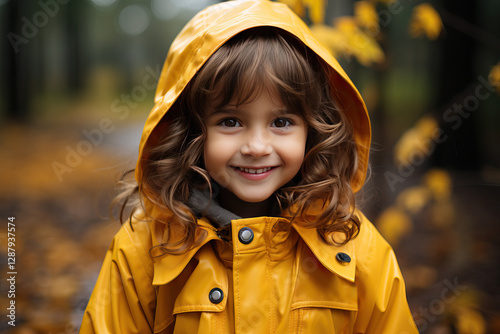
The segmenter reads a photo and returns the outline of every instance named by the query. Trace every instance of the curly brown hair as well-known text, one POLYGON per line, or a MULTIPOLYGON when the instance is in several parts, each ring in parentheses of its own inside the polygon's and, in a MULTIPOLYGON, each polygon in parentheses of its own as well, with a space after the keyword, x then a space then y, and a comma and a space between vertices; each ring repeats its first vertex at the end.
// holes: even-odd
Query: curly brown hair
MULTIPOLYGON (((346 243, 359 233, 360 221, 355 214, 355 198, 350 184, 356 172, 358 157, 351 123, 332 97, 335 87, 330 87, 328 73, 321 59, 294 37, 279 29, 264 27, 250 29, 235 36, 218 49, 207 61, 188 85, 161 122, 163 135, 158 145, 147 147, 142 158, 143 173, 140 183, 126 189, 115 201, 124 199, 119 218, 123 222, 125 206, 134 198, 136 203, 131 215, 140 207, 154 220, 155 227, 163 252, 174 253, 185 252, 202 241, 205 235, 198 227, 196 217, 187 204, 192 189, 196 187, 210 187, 211 180, 203 165, 203 155, 205 140, 204 118, 207 109, 222 107, 231 102, 239 105, 251 101, 263 89, 276 93, 289 110, 302 116, 308 125, 308 134, 305 157, 300 171, 290 183, 277 190, 275 194, 284 215, 302 226, 316 228, 325 239, 332 232, 341 232, 346 236, 340 243, 346 243), (321 209, 318 213, 311 213, 318 203, 321 209)), ((279 229, 290 228, 280 223, 279 229)))

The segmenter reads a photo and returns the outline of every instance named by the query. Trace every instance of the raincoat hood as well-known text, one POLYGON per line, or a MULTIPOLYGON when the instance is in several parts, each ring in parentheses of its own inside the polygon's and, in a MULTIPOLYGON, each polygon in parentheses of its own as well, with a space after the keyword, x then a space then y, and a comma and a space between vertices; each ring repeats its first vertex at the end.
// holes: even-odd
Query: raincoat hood
POLYGON ((366 107, 359 93, 337 61, 312 35, 311 31, 299 17, 286 5, 266 0, 236 0, 213 5, 198 13, 183 29, 172 43, 162 70, 155 96, 155 104, 145 124, 139 148, 139 157, 136 169, 136 179, 140 184, 142 177, 142 163, 146 147, 156 145, 161 135, 161 129, 158 125, 188 84, 212 54, 227 41, 236 35, 246 30, 257 27, 272 27, 284 30, 297 38, 320 57, 324 62, 327 68, 333 95, 352 123, 354 130, 354 137, 358 152, 358 168, 351 184, 354 192, 358 191, 362 186, 366 176, 371 135, 370 123, 366 107))

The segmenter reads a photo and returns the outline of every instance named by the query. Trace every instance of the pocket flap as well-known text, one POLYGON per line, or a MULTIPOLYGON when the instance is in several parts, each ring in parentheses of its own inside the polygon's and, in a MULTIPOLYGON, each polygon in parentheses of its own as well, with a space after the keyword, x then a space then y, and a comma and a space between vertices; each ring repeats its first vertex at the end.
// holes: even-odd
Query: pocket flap
POLYGON ((190 261, 184 269, 175 279, 164 285, 157 286, 156 310, 155 319, 155 333, 162 332, 175 321, 175 315, 188 312, 220 312, 225 309, 227 301, 228 283, 226 269, 214 254, 212 246, 209 244, 202 247, 190 261), (222 290, 223 294, 222 300, 217 303, 210 302, 209 293, 214 288, 218 288, 222 290))
POLYGON ((227 303, 228 283, 226 269, 214 253, 213 249, 210 244, 206 244, 195 256, 187 269, 191 271, 177 297, 174 304, 173 314, 188 312, 219 312, 223 311, 227 303), (220 289, 221 294, 215 299, 209 297, 213 289, 220 289))
POLYGON ((312 307, 333 308, 354 311, 358 311, 358 298, 356 285, 352 282, 326 269, 307 247, 303 247, 301 259, 297 269, 297 277, 292 302, 292 309, 312 307))

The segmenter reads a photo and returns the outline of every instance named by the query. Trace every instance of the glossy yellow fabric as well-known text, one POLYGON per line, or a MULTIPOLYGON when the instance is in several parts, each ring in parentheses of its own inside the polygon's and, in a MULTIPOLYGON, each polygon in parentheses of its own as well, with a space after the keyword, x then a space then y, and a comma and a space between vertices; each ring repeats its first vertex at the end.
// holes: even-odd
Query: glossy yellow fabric
MULTIPOLYGON (((359 236, 343 246, 326 243, 314 229, 303 228, 296 221, 287 232, 274 232, 275 224, 291 224, 286 219, 278 217, 258 217, 231 221, 233 244, 221 241, 208 220, 202 217, 197 224, 209 234, 200 246, 181 255, 166 255, 153 259, 148 252, 158 243, 152 223, 138 220, 123 225, 110 246, 82 322, 81 333, 341 333, 418 333, 406 302, 404 283, 393 251, 368 220, 363 217, 359 236), (247 245, 238 241, 238 232, 243 227, 252 228, 254 240, 247 245), (220 304, 209 301, 209 291, 219 287, 225 295, 220 304), (337 253, 349 254, 351 261, 347 263, 338 261, 337 253)), ((360 157, 357 174, 352 184, 354 190, 359 190, 365 179, 371 135, 369 118, 363 101, 358 92, 337 62, 312 36, 306 25, 285 5, 265 0, 246 0, 226 2, 210 7, 193 18, 172 44, 160 78, 153 109, 144 127, 135 179, 141 180, 144 147, 155 144, 163 128, 160 121, 201 66, 220 45, 241 31, 260 26, 270 26, 282 29, 296 36, 323 59, 330 75, 332 91, 354 126, 356 142, 360 157)))
POLYGON ((363 217, 360 236, 343 246, 328 245, 313 229, 307 229, 294 224, 290 231, 274 232, 272 227, 279 222, 287 222, 282 217, 259 217, 232 221, 233 246, 219 239, 208 221, 201 219, 198 224, 209 233, 201 246, 183 255, 166 255, 153 260, 149 255, 149 249, 156 244, 150 223, 139 221, 124 225, 115 237, 106 257, 82 323, 81 333, 418 333, 406 302, 404 283, 393 251, 368 220, 363 217), (254 240, 246 245, 238 241, 238 231, 243 227, 250 227, 254 233, 254 240), (216 287, 222 289, 224 296, 222 302, 215 304, 209 301, 209 291, 216 287), (341 263, 335 256, 340 252, 348 254, 352 260, 348 263, 341 263))
POLYGON ((309 29, 300 18, 295 15, 286 5, 265 0, 248 0, 246 1, 229 1, 209 7, 195 16, 178 35, 170 47, 160 78, 155 97, 155 105, 146 122, 140 144, 136 175, 137 182, 141 182, 142 170, 141 161, 145 146, 154 145, 163 131, 160 121, 184 89, 187 84, 210 56, 223 44, 233 36, 245 30, 262 26, 267 26, 281 29, 293 34, 325 61, 325 67, 330 73, 332 92, 342 109, 351 120, 354 127, 354 135, 359 156, 358 170, 352 182, 352 187, 355 192, 359 190, 363 184, 366 174, 371 137, 370 123, 364 102, 351 81, 335 59, 311 34, 309 29))

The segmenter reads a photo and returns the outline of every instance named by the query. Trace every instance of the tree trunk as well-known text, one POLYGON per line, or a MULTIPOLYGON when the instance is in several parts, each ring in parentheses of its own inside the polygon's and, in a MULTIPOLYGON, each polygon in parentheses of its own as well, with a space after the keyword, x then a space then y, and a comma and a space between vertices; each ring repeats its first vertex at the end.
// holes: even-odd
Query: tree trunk
POLYGON ((441 60, 440 87, 438 103, 441 108, 438 118, 441 122, 440 126, 445 132, 447 139, 437 147, 433 159, 434 164, 439 167, 461 170, 476 170, 480 165, 480 156, 478 150, 477 126, 477 110, 480 106, 474 103, 474 89, 479 84, 477 76, 474 71, 474 60, 476 53, 477 44, 475 40, 457 29, 457 24, 448 25, 446 21, 460 18, 472 24, 477 24, 477 2, 465 0, 444 0, 442 13, 445 30, 442 46, 443 47, 441 60))

